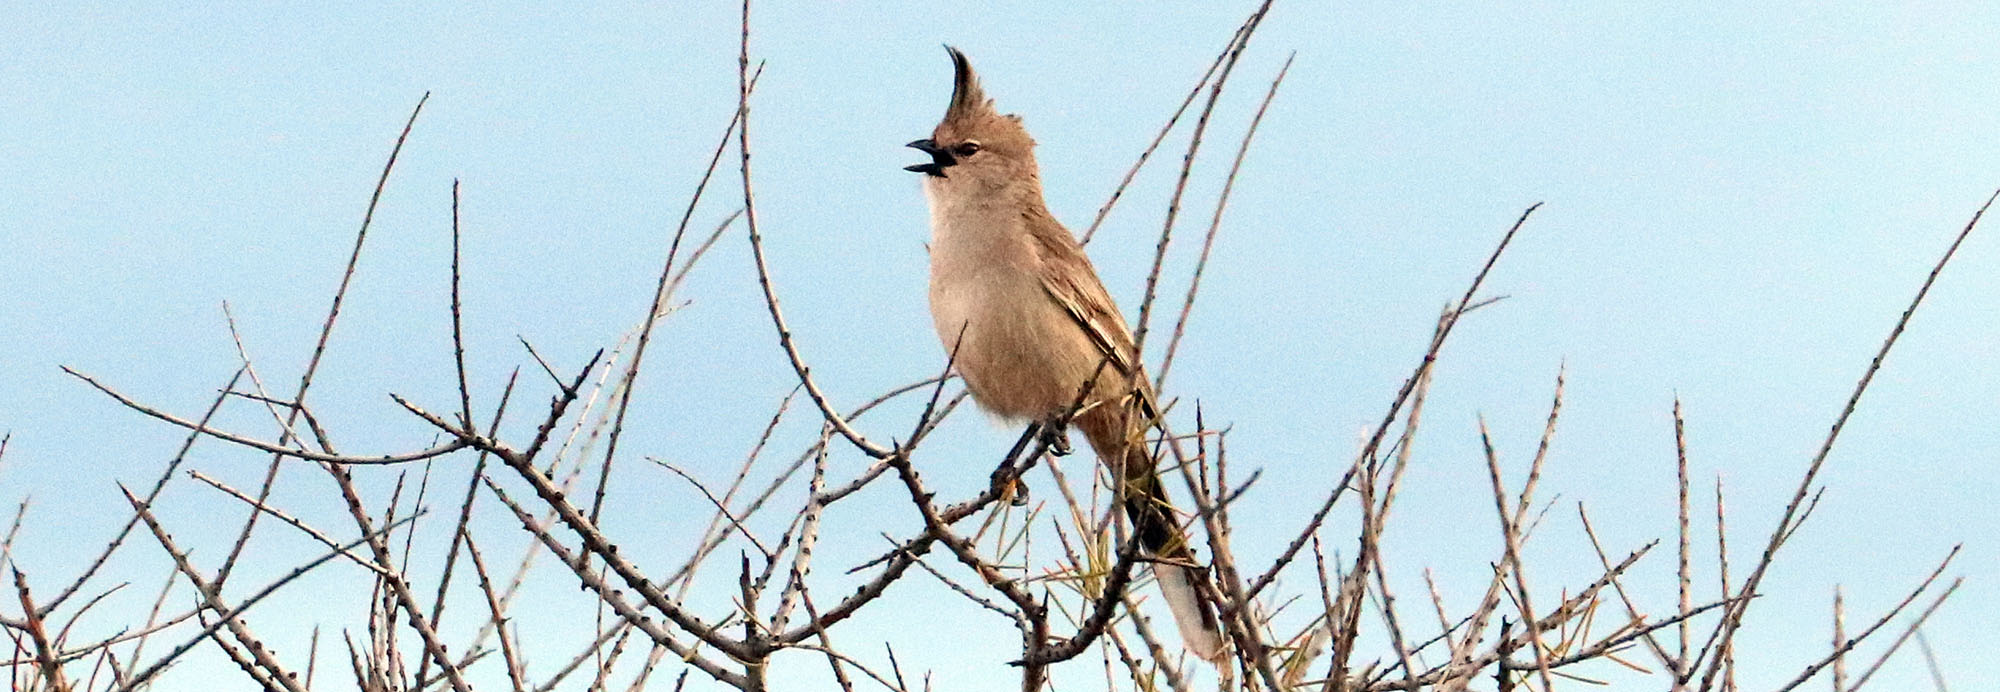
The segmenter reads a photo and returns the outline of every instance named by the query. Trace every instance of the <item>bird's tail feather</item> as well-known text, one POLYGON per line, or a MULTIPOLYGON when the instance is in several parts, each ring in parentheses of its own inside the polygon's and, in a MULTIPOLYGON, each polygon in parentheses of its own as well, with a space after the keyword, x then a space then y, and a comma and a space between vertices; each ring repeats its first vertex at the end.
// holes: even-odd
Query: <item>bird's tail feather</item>
POLYGON ((1163 597, 1173 616, 1185 647, 1199 658, 1212 662, 1220 662, 1224 652, 1224 642, 1213 612, 1197 591, 1193 580, 1205 578, 1201 573, 1191 568, 1155 562, 1154 573, 1163 597))
POLYGON ((1139 434, 1145 428, 1128 423, 1126 412, 1114 406, 1091 409, 1078 416, 1075 423, 1085 434, 1102 461, 1123 484, 1123 508, 1143 549, 1162 561, 1154 563, 1153 570, 1163 596, 1181 634, 1184 646, 1198 657, 1212 662, 1221 660, 1225 644, 1212 605, 1201 596, 1197 585, 1207 574, 1193 565, 1194 556, 1139 434))

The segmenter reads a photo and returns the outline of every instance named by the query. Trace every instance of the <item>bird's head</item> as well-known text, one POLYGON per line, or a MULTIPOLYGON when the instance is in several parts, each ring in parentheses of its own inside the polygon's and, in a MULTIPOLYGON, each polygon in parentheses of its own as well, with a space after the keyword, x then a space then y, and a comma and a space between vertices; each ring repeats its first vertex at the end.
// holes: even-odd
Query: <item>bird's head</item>
POLYGON ((1034 142, 1022 125, 1019 116, 998 113, 985 95, 966 56, 956 49, 946 46, 954 66, 954 89, 948 109, 930 137, 911 142, 907 145, 928 154, 932 161, 908 166, 906 170, 925 174, 927 183, 957 187, 966 185, 1000 187, 1019 181, 1031 181, 1038 177, 1033 152, 1034 142))

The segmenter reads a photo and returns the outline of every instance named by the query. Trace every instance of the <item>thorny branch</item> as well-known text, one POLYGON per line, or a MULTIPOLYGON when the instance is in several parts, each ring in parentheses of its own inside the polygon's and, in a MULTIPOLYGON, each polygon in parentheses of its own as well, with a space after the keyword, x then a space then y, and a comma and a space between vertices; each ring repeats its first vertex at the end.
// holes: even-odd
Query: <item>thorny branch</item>
MULTIPOLYGON (((496 658, 513 689, 527 689, 534 642, 514 624, 513 586, 498 589, 472 536, 480 487, 495 496, 533 545, 516 574, 526 574, 536 550, 554 556, 601 610, 594 637, 543 685, 551 688, 575 670, 596 670, 591 689, 607 689, 628 639, 652 649, 628 689, 643 690, 660 663, 679 668, 678 691, 690 669, 745 692, 765 690, 774 655, 795 650, 823 663, 843 690, 865 679, 899 692, 914 688, 891 652, 888 672, 834 643, 833 630, 870 608, 890 609, 887 594, 915 566, 1020 629, 1022 654, 1013 660, 1027 692, 1051 689, 1051 669, 1100 651, 1107 689, 1121 665, 1134 689, 1200 688, 1140 613, 1144 557, 1117 517, 1114 485, 1092 472, 1087 494, 1073 488, 1049 450, 1059 431, 1028 427, 971 498, 942 504, 917 473, 919 446, 967 394, 943 395, 950 368, 842 414, 812 375, 782 310, 751 183, 750 98, 762 66, 750 62, 750 6, 744 2, 737 49, 736 108, 675 230, 628 362, 605 362, 603 349, 568 378, 530 349, 557 389, 524 442, 501 424, 516 383, 511 375, 487 426, 477 427, 463 323, 457 183, 453 185, 450 307, 454 401, 442 415, 397 395, 393 400, 441 438, 420 450, 366 457, 339 453, 306 400, 349 289, 384 188, 423 102, 412 113, 379 178, 295 396, 271 397, 237 338, 242 364, 202 417, 181 416, 145 404, 75 369, 65 371, 126 407, 190 433, 147 496, 125 492, 133 513, 126 532, 143 522, 174 564, 159 603, 183 583, 195 593, 191 611, 162 619, 157 606, 144 627, 79 645, 67 643, 73 625, 117 587, 59 610, 97 574, 126 536, 122 533, 57 597, 37 605, 18 566, 14 573, 21 616, 0 621, 16 642, 15 672, 36 676, 40 690, 142 689, 194 648, 210 643, 261 689, 304 692, 318 653, 309 654, 303 679, 253 632, 245 612, 309 571, 344 557, 371 578, 369 631, 359 647, 347 638, 355 680, 370 690, 471 689, 468 670, 496 658), (819 411, 817 441, 753 499, 738 498, 791 400, 781 404, 725 492, 710 493, 699 465, 669 466, 699 490, 715 517, 678 571, 656 580, 651 556, 621 551, 605 501, 612 460, 622 443, 639 367, 681 276, 735 219, 734 214, 682 263, 685 230, 734 135, 746 228, 763 305, 797 386, 819 411), (272 455, 272 465, 254 494, 193 474, 251 509, 237 539, 212 578, 167 533, 154 506, 196 439, 204 436, 272 455), (440 472, 473 455, 431 607, 418 604, 411 551, 422 502, 368 508, 353 475, 365 467, 435 461, 440 472), (874 570, 840 600, 814 599, 831 579, 812 569, 830 523, 855 519, 831 510, 882 500, 876 480, 892 472, 922 526, 853 572, 874 570), (329 551, 247 596, 225 596, 224 584, 264 515, 281 521, 329 551), (355 529, 329 532, 272 500, 273 485, 281 459, 310 461, 330 473, 355 529), (473 563, 485 612, 472 648, 450 657, 440 617, 451 595, 449 571, 462 548, 473 563), (904 442, 875 443, 851 424, 875 405, 927 387, 930 395, 904 442), (1014 512, 1027 469, 1046 462, 1069 507, 1065 521, 1047 522, 1039 507, 1014 512), (279 426, 272 439, 222 430, 211 421, 230 397, 263 403, 279 426), (724 601, 691 586, 709 553, 725 544, 745 547, 724 601), (582 474, 592 439, 609 430, 590 502, 576 502, 568 480, 582 474), (1031 545, 1055 532, 1067 568, 1037 577, 1031 545), (176 647, 142 665, 139 649, 151 635, 191 633, 176 647), (413 674, 396 638, 413 636, 420 655, 413 674), (959 566, 922 561, 940 543, 959 566), (409 526, 401 559, 390 547, 391 532, 409 526), (857 454, 867 465, 850 477, 840 463, 857 454), (801 504, 774 510, 789 491, 803 490, 801 504), (497 631, 498 653, 477 643, 497 631), (589 405, 608 393, 608 413, 589 405), (1054 634, 1060 616, 1074 631, 1054 634), (978 579, 952 578, 960 566, 978 579), (984 516, 978 531, 960 524, 984 516)), ((1438 634, 1398 616, 1383 533, 1412 448, 1434 366, 1460 317, 1484 304, 1482 284, 1539 203, 1522 212, 1458 299, 1446 308, 1419 363, 1336 484, 1302 504, 1314 508, 1298 533, 1272 555, 1241 554, 1231 545, 1231 505, 1247 497, 1281 505, 1251 471, 1232 480, 1226 427, 1210 429, 1197 402, 1192 434, 1174 435, 1164 406, 1155 456, 1181 475, 1210 552, 1200 593, 1215 607, 1232 648, 1211 674, 1220 689, 1266 692, 1314 687, 1341 691, 1460 690, 1489 675, 1502 690, 1535 680, 1546 690, 1588 661, 1638 668, 1618 656, 1642 644, 1665 665, 1676 688, 1733 688, 1734 641, 1778 551, 1816 507, 1818 474, 1861 396, 1944 268, 1994 200, 1987 200, 1937 263, 1847 399, 1747 579, 1730 584, 1717 489, 1719 597, 1693 596, 1686 448, 1676 401, 1678 524, 1672 615, 1648 619, 1640 595, 1621 581, 1657 540, 1613 563, 1578 505, 1598 577, 1555 598, 1530 588, 1525 571, 1533 498, 1561 406, 1562 379, 1524 485, 1511 493, 1483 422, 1479 428, 1501 533, 1486 592, 1471 604, 1452 604, 1430 584, 1438 634), (1335 506, 1349 494, 1360 501, 1355 555, 1329 568, 1319 545, 1335 506), (1320 604, 1281 583, 1311 543, 1320 604), (1246 558, 1271 561, 1261 573, 1241 574, 1236 566, 1246 558), (1669 628, 1681 636, 1673 651, 1655 637, 1669 628), (1697 625, 1714 628, 1698 648, 1689 635, 1697 625), (1625 616, 1606 615, 1609 586, 1625 616), (1370 632, 1363 610, 1381 617, 1382 631, 1370 632)), ((1087 237, 1204 88, 1210 93, 1196 120, 1154 253, 1136 336, 1142 344, 1190 173, 1225 86, 1270 6, 1266 1, 1245 21, 1097 215, 1087 237)), ((1959 585, 1942 579, 1956 548, 1913 592, 1855 636, 1837 635, 1833 654, 1806 667, 1786 690, 1843 665, 1844 656, 1940 583, 1947 584, 1849 689, 1865 683, 1959 585)), ((1158 376, 1163 387, 1245 151, 1291 61, 1287 58, 1246 130, 1220 195, 1158 376)), ((925 468, 942 468, 956 450, 924 449, 925 468)))

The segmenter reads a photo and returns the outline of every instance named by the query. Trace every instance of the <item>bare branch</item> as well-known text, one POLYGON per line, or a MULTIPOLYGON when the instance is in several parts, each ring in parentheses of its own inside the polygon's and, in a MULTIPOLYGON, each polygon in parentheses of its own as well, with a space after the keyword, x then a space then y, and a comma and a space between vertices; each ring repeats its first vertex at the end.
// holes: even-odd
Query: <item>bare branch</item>
MULTIPOLYGON (((1761 558, 1741 587, 1739 595, 1754 594, 1786 539, 1796 528, 1795 519, 1841 432, 1888 355, 1941 273, 2000 193, 1997 189, 1964 226, 1934 266, 1882 344, 1859 380, 1803 475, 1791 501, 1786 507, 1764 550, 1761 558)), ((1747 601, 1739 600, 1718 626, 1719 648, 1727 650, 1742 621, 1742 609, 1747 607, 1747 601)), ((1699 689, 1709 690, 1721 666, 1721 656, 1710 660, 1699 689)), ((1803 523, 1803 517, 1798 517, 1797 523, 1803 523)))

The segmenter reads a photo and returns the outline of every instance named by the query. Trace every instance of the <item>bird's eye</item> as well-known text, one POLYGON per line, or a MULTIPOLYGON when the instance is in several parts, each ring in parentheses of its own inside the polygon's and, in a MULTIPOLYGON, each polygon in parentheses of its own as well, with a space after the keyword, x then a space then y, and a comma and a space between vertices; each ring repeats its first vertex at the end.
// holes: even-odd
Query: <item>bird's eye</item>
POLYGON ((973 155, 981 150, 980 142, 969 140, 954 147, 952 152, 959 157, 968 157, 973 155))

